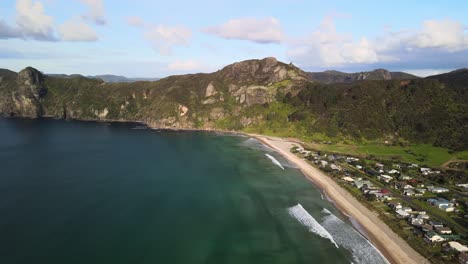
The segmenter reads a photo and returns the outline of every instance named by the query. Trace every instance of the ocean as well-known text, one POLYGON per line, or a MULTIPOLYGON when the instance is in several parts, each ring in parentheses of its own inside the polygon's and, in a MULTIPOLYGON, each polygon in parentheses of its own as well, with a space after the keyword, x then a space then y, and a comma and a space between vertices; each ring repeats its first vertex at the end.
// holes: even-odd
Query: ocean
POLYGON ((0 119, 0 263, 197 263, 253 263, 257 264, 292 263, 387 263, 381 255, 330 202, 322 198, 320 191, 293 166, 276 153, 253 139, 245 136, 200 132, 155 131, 141 128, 138 124, 82 122, 53 120, 0 119))

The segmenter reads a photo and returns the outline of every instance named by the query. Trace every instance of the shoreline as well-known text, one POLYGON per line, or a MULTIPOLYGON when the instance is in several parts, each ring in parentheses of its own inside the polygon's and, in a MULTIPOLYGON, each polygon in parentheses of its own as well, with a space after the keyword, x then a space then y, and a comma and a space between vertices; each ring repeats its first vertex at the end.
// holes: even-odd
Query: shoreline
POLYGON ((417 252, 400 237, 395 233, 379 218, 377 214, 371 211, 354 198, 348 191, 344 189, 328 176, 302 159, 290 152, 290 148, 294 145, 301 144, 298 142, 280 138, 254 134, 246 134, 258 140, 263 144, 273 149, 290 162, 296 165, 307 179, 311 180, 318 188, 322 190, 335 206, 353 221, 353 220, 361 227, 364 234, 387 259, 391 263, 430 263, 417 252))
MULTIPOLYGON (((353 225, 358 224, 357 230, 364 234, 390 263, 430 263, 410 246, 400 237, 389 228, 378 216, 363 205, 346 190, 341 187, 333 180, 322 172, 294 154, 290 152, 290 148, 294 145, 302 145, 301 141, 294 139, 285 139, 277 137, 255 134, 251 134, 240 131, 227 131, 215 129, 177 128, 155 127, 144 121, 118 120, 82 119, 66 119, 49 116, 45 116, 41 118, 43 119, 85 122, 108 123, 121 123, 138 124, 146 126, 148 130, 180 132, 199 132, 218 133, 250 137, 254 138, 264 145, 272 149, 290 162, 296 165, 303 175, 321 190, 325 195, 327 200, 331 202, 346 216, 350 219, 353 225)), ((13 117, 0 116, 0 118, 13 119, 34 119, 36 118, 13 117)))

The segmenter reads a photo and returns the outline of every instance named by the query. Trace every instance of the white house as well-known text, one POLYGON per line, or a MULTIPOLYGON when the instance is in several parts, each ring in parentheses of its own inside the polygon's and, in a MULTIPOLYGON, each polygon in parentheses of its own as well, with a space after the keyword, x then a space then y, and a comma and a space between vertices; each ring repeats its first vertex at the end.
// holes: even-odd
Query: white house
POLYGON ((382 181, 386 182, 387 183, 391 182, 393 179, 394 178, 388 175, 379 175, 377 178, 382 181))
POLYGON ((397 217, 404 218, 406 218, 410 216, 410 214, 404 210, 403 209, 399 209, 397 210, 396 211, 397 217))
POLYGON ((341 171, 341 167, 335 164, 331 164, 330 167, 332 170, 341 171))
POLYGON ((324 167, 328 165, 328 162, 324 160, 321 160, 320 162, 322 167, 324 167))
POLYGON ((449 190, 445 188, 441 187, 432 186, 428 186, 428 188, 427 188, 429 192, 436 193, 444 193, 449 192, 449 190))
POLYGON ((468 247, 466 247, 466 246, 459 243, 460 242, 453 241, 452 241, 448 242, 448 243, 451 249, 455 250, 459 252, 468 252, 468 247))
POLYGON ((354 182, 354 179, 350 177, 343 177, 342 179, 347 182, 352 183, 354 182))
POLYGON ((441 242, 445 241, 445 239, 433 231, 430 231, 425 234, 425 238, 431 242, 441 242))

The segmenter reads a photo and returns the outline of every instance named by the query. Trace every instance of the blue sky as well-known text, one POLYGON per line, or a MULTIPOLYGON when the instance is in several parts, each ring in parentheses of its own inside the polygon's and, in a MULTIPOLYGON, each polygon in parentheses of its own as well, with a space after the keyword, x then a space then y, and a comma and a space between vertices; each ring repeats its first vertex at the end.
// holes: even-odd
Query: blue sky
POLYGON ((176 74, 214 71, 228 64, 242 60, 272 56, 287 63, 292 62, 307 71, 318 71, 333 69, 345 71, 360 71, 382 68, 407 71, 420 75, 425 75, 447 71, 468 66, 468 1, 332 1, 281 0, 259 1, 243 1, 201 0, 197 1, 97 0, 2 0, 0 4, 0 67, 18 71, 27 66, 33 66, 46 73, 117 74, 133 77, 159 77, 176 74))

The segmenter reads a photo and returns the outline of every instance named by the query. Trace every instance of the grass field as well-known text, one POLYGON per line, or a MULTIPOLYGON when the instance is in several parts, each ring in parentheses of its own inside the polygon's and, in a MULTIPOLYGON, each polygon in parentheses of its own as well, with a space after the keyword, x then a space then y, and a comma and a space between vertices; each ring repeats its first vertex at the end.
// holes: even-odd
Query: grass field
POLYGON ((308 144, 308 147, 318 150, 338 153, 362 156, 373 156, 384 159, 388 159, 399 160, 407 162, 427 165, 433 167, 439 167, 446 162, 453 159, 468 160, 468 151, 456 152, 450 153, 448 149, 425 144, 415 145, 406 147, 396 146, 390 146, 379 144, 353 145, 335 144, 336 145, 318 144, 308 144))

